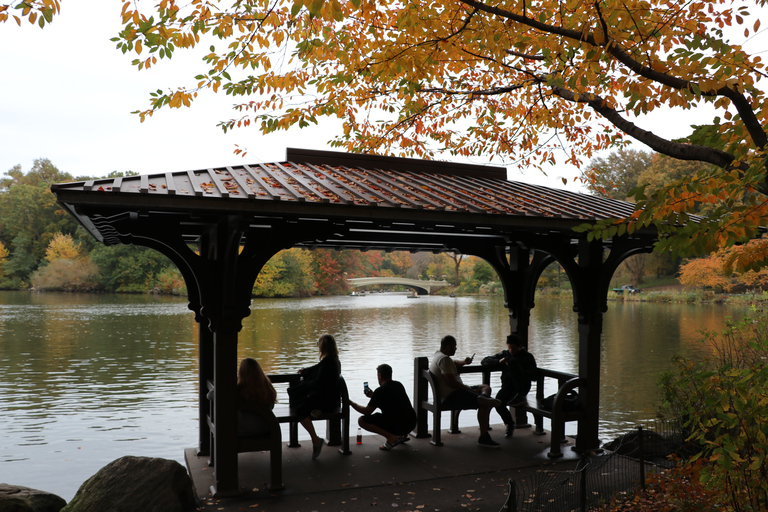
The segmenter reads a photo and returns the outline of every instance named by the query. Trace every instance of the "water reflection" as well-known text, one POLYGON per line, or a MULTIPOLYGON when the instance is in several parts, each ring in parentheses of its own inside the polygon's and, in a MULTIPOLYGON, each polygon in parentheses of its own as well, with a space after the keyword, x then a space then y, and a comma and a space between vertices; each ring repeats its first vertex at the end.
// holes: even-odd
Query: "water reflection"
MULTIPOLYGON (((4 481, 51 491, 69 500, 82 482, 107 463, 125 454, 155 456, 183 461, 183 449, 197 444, 197 324, 183 299, 127 295, 38 294, 19 292, 0 292, 0 470, 4 481)), ((412 390, 413 357, 434 354, 443 335, 454 334, 459 342, 458 357, 476 353, 478 358, 502 350, 508 329, 508 316, 500 298, 427 297, 412 301, 402 294, 374 294, 366 296, 253 301, 251 316, 244 319, 237 356, 258 358, 268 373, 287 373, 317 362, 316 340, 322 333, 333 333, 340 345, 342 366, 354 400, 363 401, 362 381, 375 382, 375 367, 383 361, 393 366, 396 379, 412 390)), ((696 355, 705 350, 696 333, 701 327, 718 328, 729 309, 715 305, 664 305, 641 303, 613 303, 605 316, 601 411, 601 437, 606 438, 654 412, 656 373, 668 367, 672 354, 696 355)), ((543 367, 572 372, 578 368, 577 323, 569 300, 538 299, 532 314, 530 349, 543 367)), ((462 415, 462 424, 474 422, 473 415, 462 415)))

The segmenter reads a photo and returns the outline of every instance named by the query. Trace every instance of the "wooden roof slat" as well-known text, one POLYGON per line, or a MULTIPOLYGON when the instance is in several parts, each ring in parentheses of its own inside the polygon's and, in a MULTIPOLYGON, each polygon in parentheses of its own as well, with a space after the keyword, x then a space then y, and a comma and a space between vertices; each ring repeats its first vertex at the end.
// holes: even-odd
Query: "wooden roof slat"
POLYGON ((242 169, 238 170, 228 166, 226 168, 232 178, 232 179, 236 181, 240 188, 246 195, 249 199, 253 199, 255 196, 254 192, 250 185, 248 184, 247 179, 243 179, 243 175, 248 173, 242 169))
MULTIPOLYGON (((457 209, 466 208, 485 213, 490 213, 487 208, 493 208, 498 213, 508 213, 494 201, 486 197, 483 201, 463 191, 457 187, 447 187, 447 180, 440 180, 438 175, 424 175, 414 179, 423 187, 428 188, 438 188, 441 193, 452 199, 443 198, 440 194, 429 192, 435 197, 451 201, 457 209)), ((473 178, 464 177, 463 179, 468 182, 473 182, 473 178)), ((462 178, 461 176, 455 176, 456 180, 462 178)))
POLYGON ((140 179, 139 190, 141 193, 145 194, 149 192, 149 175, 140 175, 139 178, 140 179))
POLYGON ((514 203, 514 207, 509 205, 502 207, 502 211, 508 208, 520 212, 524 215, 530 215, 536 212, 546 212, 556 217, 559 215, 559 212, 553 211, 538 203, 533 208, 527 194, 523 193, 505 190, 504 184, 510 182, 504 182, 494 183, 499 186, 491 192, 488 187, 483 187, 479 182, 466 182, 466 180, 459 178, 460 182, 465 183, 465 186, 481 194, 489 200, 502 204, 499 194, 501 192, 507 193, 506 197, 508 202, 514 203))
POLYGON ((290 162, 293 168, 299 170, 312 181, 314 190, 319 194, 323 202, 338 202, 346 204, 347 199, 344 199, 344 190, 343 184, 334 177, 328 174, 323 170, 312 164, 307 164, 303 166, 290 162))
POLYGON ((187 171, 186 174, 188 178, 194 194, 195 196, 200 197, 204 195, 204 191, 200 185, 201 180, 198 171, 187 171))
POLYGON ((287 175, 289 180, 295 181, 301 188, 302 192, 302 196, 301 200, 305 200, 313 198, 322 202, 323 199, 331 200, 325 195, 321 189, 325 187, 313 176, 291 163, 284 164, 277 164, 283 172, 287 175))
MULTIPOLYGON (((380 171, 376 173, 376 186, 386 190, 386 192, 396 197, 406 205, 416 209, 422 209, 424 205, 410 198, 403 194, 401 187, 391 181, 386 174, 380 171), (383 186, 385 184, 388 186, 383 186)), ((342 167, 346 171, 351 172, 355 172, 354 168, 342 167)), ((370 171, 366 169, 365 172, 377 172, 375 171, 370 171)))
MULTIPOLYGON (((326 170, 340 175, 335 178, 341 182, 364 202, 369 205, 374 206, 384 206, 403 207, 402 203, 395 201, 385 193, 381 191, 376 192, 375 188, 363 183, 371 181, 357 170, 352 168, 343 167, 344 173, 340 172, 340 170, 331 166, 326 166, 326 170), (374 194, 374 197, 364 195, 364 192, 370 194, 374 194), (344 174, 351 174, 350 178, 345 177, 344 174), (352 183, 346 183, 347 180, 352 183)), ((405 201, 407 205, 413 208, 420 208, 423 206, 418 203, 401 196, 397 196, 401 201, 405 201)), ((370 172, 378 172, 376 171, 367 171, 370 172)))
MULTIPOLYGON (((279 163, 271 163, 273 164, 262 165, 260 166, 267 175, 279 185, 279 187, 275 187, 275 185, 271 184, 272 188, 279 188, 288 196, 297 201, 306 201, 305 197, 294 190, 294 189, 281 175, 281 173, 273 171, 269 166, 273 166, 282 172, 286 169, 279 163)), ((280 197, 284 194, 275 194, 276 197, 280 197)))
MULTIPOLYGON (((378 205, 380 202, 373 199, 377 198, 388 206, 395 207, 401 207, 401 203, 395 203, 388 201, 388 199, 385 195, 362 182, 359 181, 354 184, 359 188, 362 188, 367 193, 371 195, 365 196, 361 193, 355 193, 360 199, 368 204, 374 205, 378 205)), ((335 177, 329 174, 328 178, 341 186, 341 182, 335 177)), ((330 166, 323 166, 327 169, 333 170, 330 166)), ((312 167, 316 168, 313 164, 312 167)))
POLYGON ((230 197, 230 192, 225 186, 215 169, 211 168, 207 169, 208 175, 213 186, 208 188, 214 189, 220 197, 226 198, 230 197))
MULTIPOLYGON (((363 171, 359 168, 350 170, 360 175, 367 176, 366 180, 375 177, 378 186, 382 182, 386 183, 391 187, 390 190, 394 193, 400 194, 399 196, 409 200, 408 195, 414 198, 412 201, 420 200, 422 202, 417 202, 417 207, 425 209, 446 210, 446 207, 438 201, 434 201, 428 197, 419 197, 413 189, 413 187, 407 186, 402 183, 398 183, 396 179, 391 176, 392 171, 378 170, 375 175, 371 174, 368 170, 363 171)), ((409 173, 412 180, 415 174, 409 173)), ((419 189, 419 193, 423 194, 428 191, 421 192, 419 189)))
POLYGON ((279 197, 276 198, 276 194, 272 192, 271 188, 267 186, 267 182, 261 178, 265 177, 259 175, 264 174, 268 177, 270 177, 263 164, 256 164, 255 166, 245 165, 243 167, 252 175, 253 181, 251 188, 258 187, 258 191, 254 190, 254 197, 258 199, 259 196, 266 196, 273 200, 279 200, 279 197), (256 166, 259 170, 254 170, 256 166))

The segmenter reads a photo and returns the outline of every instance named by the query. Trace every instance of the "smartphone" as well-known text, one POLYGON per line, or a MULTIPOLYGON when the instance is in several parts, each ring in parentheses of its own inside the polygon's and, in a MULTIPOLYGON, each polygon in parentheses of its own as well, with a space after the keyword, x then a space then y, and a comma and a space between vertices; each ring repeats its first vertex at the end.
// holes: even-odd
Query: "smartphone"
POLYGON ((364 393, 366 393, 366 394, 370 392, 369 384, 368 382, 364 382, 364 393))
POLYGON ((476 353, 473 353, 473 354, 470 359, 470 361, 471 363, 474 359, 476 353))

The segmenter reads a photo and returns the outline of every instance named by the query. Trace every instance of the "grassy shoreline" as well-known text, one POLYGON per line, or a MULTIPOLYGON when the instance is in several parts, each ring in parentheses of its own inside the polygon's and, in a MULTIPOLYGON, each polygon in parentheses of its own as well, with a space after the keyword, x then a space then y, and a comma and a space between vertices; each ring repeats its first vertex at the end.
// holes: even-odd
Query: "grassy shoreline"
MULTIPOLYGON (((621 293, 609 291, 607 301, 677 303, 702 304, 706 303, 747 305, 754 304, 768 304, 768 292, 763 291, 749 292, 737 294, 728 294, 716 293, 711 290, 693 289, 695 290, 675 289, 668 287, 659 287, 658 289, 646 288, 637 293, 621 293)), ((567 297, 572 296, 571 290, 546 289, 539 292, 544 296, 552 296, 567 297)))

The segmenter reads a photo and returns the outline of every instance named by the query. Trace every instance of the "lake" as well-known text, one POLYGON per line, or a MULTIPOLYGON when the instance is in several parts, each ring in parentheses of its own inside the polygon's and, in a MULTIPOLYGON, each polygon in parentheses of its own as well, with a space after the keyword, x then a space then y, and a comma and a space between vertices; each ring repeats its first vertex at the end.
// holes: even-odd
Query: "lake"
MULTIPOLYGON (((0 481, 50 491, 69 501, 83 482, 103 466, 124 455, 151 456, 183 461, 183 449, 198 445, 197 325, 185 299, 158 296, 0 292, 0 481)), ((250 316, 244 319, 237 356, 258 358, 267 373, 292 373, 317 361, 316 339, 329 332, 338 340, 343 371, 353 400, 364 403, 363 382, 376 383, 376 365, 387 362, 394 368, 394 376, 412 393, 414 357, 434 354, 443 335, 452 333, 459 340, 457 358, 476 354, 476 360, 502 350, 509 329, 507 312, 500 297, 424 297, 410 300, 401 293, 295 299, 254 299, 250 316)), ((742 315, 747 309, 710 304, 701 305, 612 302, 604 318, 600 435, 604 441, 653 416, 657 401, 656 374, 669 368, 673 354, 695 356, 708 349, 700 341, 699 329, 720 329, 725 317, 742 315)), ((532 313, 529 349, 542 367, 575 373, 578 365, 577 319, 569 299, 539 298, 532 313)), ((462 425, 472 425, 474 414, 463 414, 462 425)), ((493 412, 492 424, 501 421, 493 412)))

